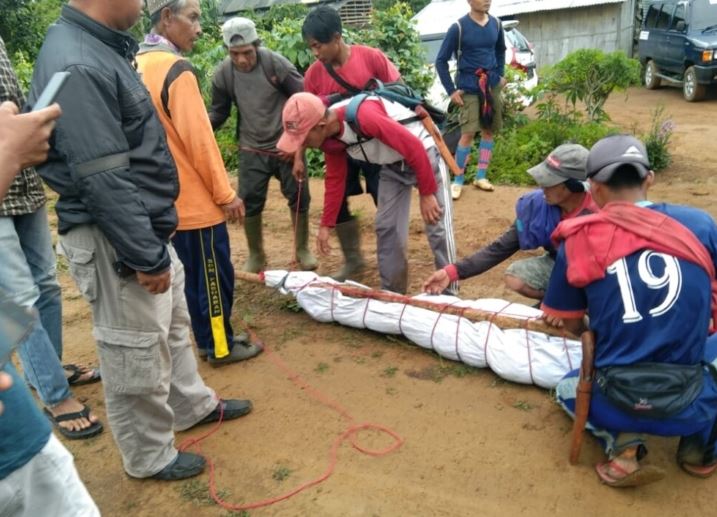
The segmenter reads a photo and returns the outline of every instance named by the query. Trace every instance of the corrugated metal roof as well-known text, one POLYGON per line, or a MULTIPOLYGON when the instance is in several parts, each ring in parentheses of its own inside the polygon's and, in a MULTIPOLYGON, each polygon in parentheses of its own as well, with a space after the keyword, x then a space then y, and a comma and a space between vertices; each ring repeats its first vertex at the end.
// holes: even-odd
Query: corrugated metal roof
MULTIPOLYGON (((469 8, 465 0, 434 0, 414 16, 419 34, 443 34, 453 22, 468 12, 469 8)), ((500 17, 536 12, 576 8, 597 5, 622 3, 626 0, 493 0, 490 11, 493 16, 500 17)))
POLYGON ((260 9, 269 9, 272 5, 289 4, 296 4, 301 3, 309 5, 315 5, 321 3, 340 3, 340 0, 224 0, 221 5, 220 11, 225 14, 231 14, 249 10, 260 9))
POLYGON ((496 16, 514 15, 532 12, 534 12, 563 9, 567 9, 605 4, 621 3, 626 0, 496 0, 492 5, 501 11, 504 11, 503 14, 497 14, 496 16))

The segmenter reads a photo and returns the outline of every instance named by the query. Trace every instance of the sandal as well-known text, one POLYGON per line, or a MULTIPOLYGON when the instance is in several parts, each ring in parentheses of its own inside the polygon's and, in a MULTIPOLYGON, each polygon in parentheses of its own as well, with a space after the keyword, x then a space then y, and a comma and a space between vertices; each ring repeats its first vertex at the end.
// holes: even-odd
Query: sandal
POLYGON ((73 373, 67 379, 68 384, 72 386, 76 386, 95 383, 101 380, 100 370, 97 368, 90 368, 73 364, 67 364, 62 366, 64 370, 71 372, 73 373), (81 379, 82 377, 87 375, 89 373, 91 374, 89 378, 81 379))
POLYGON ((658 481, 665 477, 665 471, 657 466, 651 465, 642 466, 633 472, 629 473, 614 461, 608 461, 596 465, 595 469, 602 482, 609 486, 618 488, 623 487, 633 487, 645 485, 654 482, 658 481), (609 474, 610 470, 619 473, 620 477, 615 477, 609 474))
POLYGON ((717 469, 717 463, 709 465, 696 465, 683 462, 679 465, 685 472, 695 477, 705 479, 711 476, 717 469))
POLYGON ((69 439, 86 439, 98 435, 103 431, 103 427, 102 423, 98 421, 93 423, 88 427, 80 430, 71 430, 59 425, 62 422, 83 418, 89 420, 90 416, 90 406, 84 405, 81 411, 56 416, 47 408, 43 408, 44 412, 59 432, 65 437, 69 439))

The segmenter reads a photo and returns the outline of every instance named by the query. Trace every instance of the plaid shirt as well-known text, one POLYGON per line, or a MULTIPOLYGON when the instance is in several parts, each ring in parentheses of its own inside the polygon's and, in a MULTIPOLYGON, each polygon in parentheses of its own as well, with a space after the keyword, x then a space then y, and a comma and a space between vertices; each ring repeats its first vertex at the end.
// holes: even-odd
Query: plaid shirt
MULTIPOLYGON (((0 216, 13 216, 33 213, 45 204, 46 200, 42 181, 34 168, 27 168, 20 173, 14 181, 0 206, 0 216)), ((16 76, 13 70, 2 38, 0 38, 0 102, 13 101, 19 108, 23 107, 25 100, 16 76)))

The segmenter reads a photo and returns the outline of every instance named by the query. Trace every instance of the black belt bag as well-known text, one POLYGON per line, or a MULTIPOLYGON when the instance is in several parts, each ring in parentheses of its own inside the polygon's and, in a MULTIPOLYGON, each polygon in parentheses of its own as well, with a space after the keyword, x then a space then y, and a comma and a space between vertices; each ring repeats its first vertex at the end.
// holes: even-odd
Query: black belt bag
POLYGON ((629 366, 617 366, 602 368, 596 371, 596 382, 602 392, 612 403, 631 414, 651 418, 662 418, 674 415, 685 409, 698 397, 702 390, 704 365, 700 364, 694 365, 683 365, 660 363, 640 363, 629 366))

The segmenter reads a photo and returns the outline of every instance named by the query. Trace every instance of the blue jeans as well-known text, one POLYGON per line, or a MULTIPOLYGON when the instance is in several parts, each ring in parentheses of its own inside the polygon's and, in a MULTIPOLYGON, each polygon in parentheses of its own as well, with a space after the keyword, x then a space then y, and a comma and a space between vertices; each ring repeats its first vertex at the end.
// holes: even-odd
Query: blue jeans
POLYGON ((71 394, 60 360, 62 355, 62 327, 61 290, 56 278, 56 258, 53 250, 47 215, 47 210, 44 206, 34 213, 0 218, 0 293, 21 306, 36 308, 39 314, 32 331, 20 347, 19 354, 22 366, 28 381, 37 391, 44 404, 51 407, 69 398, 71 394))

